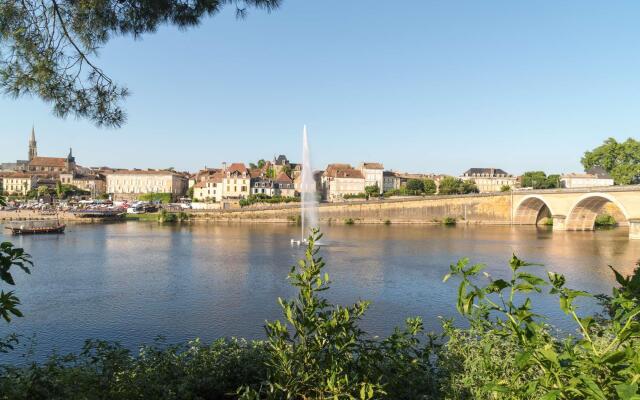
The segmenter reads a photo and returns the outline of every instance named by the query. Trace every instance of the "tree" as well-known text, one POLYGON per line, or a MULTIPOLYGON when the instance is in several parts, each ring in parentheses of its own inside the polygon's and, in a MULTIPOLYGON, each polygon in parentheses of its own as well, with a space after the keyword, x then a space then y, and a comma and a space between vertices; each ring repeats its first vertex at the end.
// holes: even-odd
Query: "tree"
POLYGON ((380 190, 378 185, 376 182, 376 184, 368 186, 365 187, 365 191, 368 196, 377 196, 380 194, 380 190))
MULTIPOLYGON (((7 241, 0 243, 0 280, 9 285, 14 286, 15 284, 11 269, 13 267, 18 267, 28 274, 30 273, 30 266, 33 265, 29 255, 21 248, 16 247, 11 243, 7 241)), ((18 317, 22 317, 23 315, 18 308, 20 301, 13 290, 6 292, 3 289, 0 293, 0 317, 9 323, 13 316, 18 317)), ((0 353, 13 349, 13 344, 17 343, 17 338, 14 334, 4 338, 0 338, 0 353)), ((0 196, 0 206, 6 205, 4 198, 0 196)))
POLYGON ((265 166, 266 162, 264 159, 260 159, 259 161, 258 159, 257 166, 260 170, 261 169, 265 166))
POLYGON ((444 195, 462 194, 475 193, 479 192, 474 180, 463 180, 459 178, 449 177, 445 177, 440 181, 439 190, 439 194, 444 195))
POLYGON ((437 186, 434 180, 430 179, 426 179, 423 181, 424 193, 427 194, 431 195, 436 193, 437 191, 437 186))
POLYGON ((586 170, 595 167, 601 167, 612 176, 616 184, 631 184, 640 182, 640 142, 631 138, 621 143, 617 142, 614 138, 608 138, 602 145, 590 151, 586 152, 580 161, 586 170))
POLYGON ((511 190, 511 186, 509 185, 502 185, 500 189, 501 192, 510 192, 511 190))
POLYGON ((119 127, 126 121, 126 115, 120 104, 128 94, 127 89, 117 84, 94 61, 99 49, 111 39, 120 36, 130 36, 137 40, 145 34, 154 32, 163 25, 173 25, 183 29, 198 25, 204 18, 218 13, 227 5, 235 5, 237 18, 244 18, 249 8, 272 10, 280 6, 280 0, 38 0, 3 0, 0 4, 0 88, 14 98, 32 94, 53 105, 54 114, 62 118, 72 113, 81 118, 87 118, 97 125, 119 127))
POLYGON ((187 197, 193 200, 194 196, 194 186, 191 186, 187 191, 187 197))
POLYGON ((424 183, 422 180, 418 179, 409 179, 406 184, 406 190, 408 194, 413 194, 415 195, 420 194, 424 192, 424 183))
POLYGON ((559 175, 551 175, 547 176, 545 172, 541 171, 527 171, 522 176, 522 187, 530 187, 534 189, 544 189, 555 188, 559 187, 559 175))

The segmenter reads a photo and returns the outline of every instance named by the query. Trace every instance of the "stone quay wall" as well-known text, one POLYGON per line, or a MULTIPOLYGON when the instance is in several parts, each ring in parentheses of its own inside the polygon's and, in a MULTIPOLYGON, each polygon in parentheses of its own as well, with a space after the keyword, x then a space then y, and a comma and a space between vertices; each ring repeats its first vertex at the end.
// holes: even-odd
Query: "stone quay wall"
MULTIPOLYGON (((511 196, 507 194, 488 194, 486 195, 444 196, 427 197, 416 199, 359 201, 320 204, 318 209, 320 222, 343 222, 350 219, 357 223, 405 223, 409 224, 440 223, 446 218, 455 218, 458 223, 483 224, 510 224, 512 220, 512 213, 511 196)), ((263 222, 286 222, 295 221, 300 213, 300 204, 216 211, 191 211, 193 220, 245 221, 263 222)))
MULTIPOLYGON (((318 208, 320 221, 340 223, 350 219, 357 223, 384 223, 388 221, 392 223, 420 224, 441 223, 446 218, 455 218, 458 223, 483 224, 510 224, 512 220, 511 196, 507 194, 489 194, 485 195, 439 196, 405 199, 354 201, 335 203, 321 203, 318 208)), ((291 203, 280 205, 258 205, 245 208, 225 210, 183 210, 190 214, 192 220, 267 222, 295 222, 300 214, 300 203, 291 203)), ((65 221, 90 222, 100 222, 100 219, 79 218, 68 212, 46 213, 30 210, 15 210, 11 211, 0 211, 0 221, 13 221, 37 219, 57 219, 65 221)))

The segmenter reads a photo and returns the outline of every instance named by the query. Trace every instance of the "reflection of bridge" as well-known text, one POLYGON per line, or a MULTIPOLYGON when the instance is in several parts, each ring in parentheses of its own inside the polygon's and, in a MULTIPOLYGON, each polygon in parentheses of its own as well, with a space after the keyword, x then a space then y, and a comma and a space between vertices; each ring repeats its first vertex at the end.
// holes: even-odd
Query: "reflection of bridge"
POLYGON ((534 225, 547 217, 553 218, 553 230, 565 230, 576 231, 593 230, 595 221, 597 215, 606 212, 613 215, 620 224, 629 226, 629 238, 634 239, 640 239, 640 185, 636 186, 617 186, 596 188, 525 191, 518 191, 513 193, 513 199, 512 220, 514 224, 525 224, 534 225))

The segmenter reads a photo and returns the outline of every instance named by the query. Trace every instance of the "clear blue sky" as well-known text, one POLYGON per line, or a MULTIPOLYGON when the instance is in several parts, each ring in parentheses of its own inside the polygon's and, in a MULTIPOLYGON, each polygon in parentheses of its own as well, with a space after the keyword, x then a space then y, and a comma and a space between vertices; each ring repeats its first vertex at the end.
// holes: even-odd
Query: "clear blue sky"
POLYGON ((579 171, 581 154, 611 136, 621 139, 640 136, 640 1, 443 1, 285 0, 281 8, 271 14, 253 10, 246 20, 237 21, 231 9, 186 32, 167 27, 138 41, 123 37, 113 41, 100 53, 99 64, 133 93, 125 104, 130 118, 120 130, 99 129, 84 121, 55 119, 48 106, 35 99, 13 100, 0 96, 0 160, 9 161, 26 157, 28 133, 35 122, 40 155, 63 156, 72 145, 78 162, 85 166, 170 167, 193 170, 227 161, 247 162, 283 153, 296 162, 299 158, 302 125, 308 124, 315 167, 323 167, 329 162, 382 161, 388 169, 458 174, 473 166, 501 167, 514 174, 537 168, 548 172, 579 171))

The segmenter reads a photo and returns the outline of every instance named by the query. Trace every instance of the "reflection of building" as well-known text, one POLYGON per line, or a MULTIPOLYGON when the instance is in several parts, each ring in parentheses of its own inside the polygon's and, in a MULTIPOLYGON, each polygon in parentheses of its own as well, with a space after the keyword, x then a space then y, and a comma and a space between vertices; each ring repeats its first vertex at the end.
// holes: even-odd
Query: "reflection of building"
POLYGON ((377 185, 381 194, 384 188, 383 175, 384 168, 382 163, 372 162, 364 162, 360 164, 359 170, 362 172, 365 180, 365 186, 373 186, 377 185))
POLYGON ((464 180, 473 180, 478 188, 480 193, 489 192, 499 192, 503 186, 515 187, 517 183, 517 178, 498 168, 469 168, 460 178, 464 180))
POLYGON ((600 167, 595 167, 588 170, 583 174, 570 173, 561 175, 560 182, 561 187, 566 188, 582 188, 587 187, 610 186, 614 186, 614 180, 605 170, 600 167))
POLYGON ((187 180, 184 176, 172 171, 164 170, 117 170, 106 175, 106 192, 114 195, 114 200, 131 200, 136 199, 140 194, 157 193, 170 193, 174 200, 186 193, 187 185, 187 180))
POLYGON ((365 183, 365 179, 361 171, 355 169, 348 164, 329 164, 322 175, 322 189, 323 197, 327 200, 334 201, 343 199, 345 195, 354 195, 364 193, 365 183))
POLYGON ((4 173, 0 175, 0 186, 2 189, 2 194, 9 195, 25 195, 32 189, 36 188, 36 180, 37 178, 29 174, 17 172, 11 173, 4 173))

